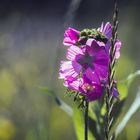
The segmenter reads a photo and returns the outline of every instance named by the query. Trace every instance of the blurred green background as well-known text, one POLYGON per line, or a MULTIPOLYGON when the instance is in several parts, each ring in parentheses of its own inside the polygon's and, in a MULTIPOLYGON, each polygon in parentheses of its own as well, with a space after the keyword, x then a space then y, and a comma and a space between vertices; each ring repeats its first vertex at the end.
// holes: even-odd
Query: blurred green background
MULTIPOLYGON (((66 48, 62 45, 64 30, 70 26, 80 30, 84 28, 96 28, 100 26, 102 22, 111 21, 114 5, 112 0, 104 1, 106 0, 37 0, 3 0, 5 1, 0 0, 0 140, 76 140, 72 118, 66 114, 66 113, 59 109, 54 100, 46 94, 42 93, 39 87, 44 87, 46 86, 50 88, 66 102, 70 105, 74 106, 72 99, 64 95, 65 89, 62 84, 63 81, 59 80, 58 77, 59 64, 60 60, 65 58, 65 52, 66 48)), ((121 0, 119 3, 119 27, 118 31, 119 37, 122 41, 121 57, 117 65, 117 72, 116 76, 117 80, 125 78, 128 74, 140 69, 140 15, 139 17, 140 10, 140 0, 135 0, 131 1, 125 0, 121 0)), ((131 119, 118 139, 121 140, 137 140, 140 135, 140 109, 131 119)), ((137 78, 130 88, 128 98, 123 110, 125 112, 127 111, 135 96, 140 82, 140 78, 137 78)))

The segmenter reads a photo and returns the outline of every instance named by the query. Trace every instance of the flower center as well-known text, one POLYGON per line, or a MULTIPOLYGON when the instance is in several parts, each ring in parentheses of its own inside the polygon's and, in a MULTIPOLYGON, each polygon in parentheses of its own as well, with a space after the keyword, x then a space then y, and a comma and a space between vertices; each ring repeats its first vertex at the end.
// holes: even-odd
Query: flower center
POLYGON ((93 91, 94 90, 94 86, 87 83, 84 84, 84 89, 87 91, 93 91))
POLYGON ((90 67, 90 68, 94 69, 93 63, 95 58, 95 56, 90 56, 87 52, 83 57, 78 59, 78 63, 83 67, 83 70, 85 70, 90 67))

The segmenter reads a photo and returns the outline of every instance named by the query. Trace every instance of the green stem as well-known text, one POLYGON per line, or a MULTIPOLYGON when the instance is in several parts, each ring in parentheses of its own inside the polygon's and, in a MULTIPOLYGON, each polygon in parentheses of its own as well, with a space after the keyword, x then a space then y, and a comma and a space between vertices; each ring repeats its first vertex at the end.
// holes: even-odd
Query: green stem
POLYGON ((85 122, 84 135, 84 140, 88 140, 88 108, 89 104, 86 100, 85 113, 84 115, 86 116, 84 116, 85 122))
POLYGON ((117 3, 115 3, 115 8, 113 16, 113 23, 112 36, 111 41, 110 58, 109 70, 108 81, 107 93, 106 98, 106 108, 107 112, 106 113, 105 134, 106 140, 111 140, 115 139, 114 133, 113 131, 111 135, 111 126, 112 128, 114 118, 112 112, 114 104, 114 99, 112 91, 113 87, 113 83, 115 70, 114 69, 116 60, 115 62, 115 54, 116 50, 115 46, 115 42, 117 38, 117 34, 118 20, 118 10, 117 3))

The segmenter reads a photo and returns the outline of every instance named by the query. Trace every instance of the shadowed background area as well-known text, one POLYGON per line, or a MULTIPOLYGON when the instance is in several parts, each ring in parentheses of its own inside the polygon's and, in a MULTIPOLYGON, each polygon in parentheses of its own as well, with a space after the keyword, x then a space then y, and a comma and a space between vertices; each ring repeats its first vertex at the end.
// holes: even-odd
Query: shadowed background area
MULTIPOLYGON (((0 3, 0 140, 66 140, 76 140, 76 136, 72 120, 66 113, 60 110, 52 98, 41 92, 39 87, 43 87, 46 86, 53 90, 58 95, 70 105, 74 105, 71 98, 64 96, 65 89, 64 88, 61 80, 58 80, 58 73, 60 60, 64 58, 66 49, 62 44, 64 30, 70 26, 80 30, 84 28, 96 28, 100 26, 103 21, 106 22, 112 20, 112 16, 114 5, 112 0, 104 1, 106 0, 37 0, 1 0, 0 3)), ((118 63, 116 76, 118 80, 122 79, 130 73, 140 69, 140 43, 139 39, 140 29, 140 20, 139 16, 140 10, 140 0, 135 0, 131 1, 125 0, 121 0, 119 3, 119 26, 118 31, 119 37, 122 41, 123 45, 121 52, 121 57, 118 63)), ((139 120, 140 110, 135 115, 129 122, 119 139, 133 140, 138 139, 138 135, 140 131, 140 118, 139 120)), ((127 109, 135 96, 139 84, 137 81, 131 86, 125 109, 127 109)))

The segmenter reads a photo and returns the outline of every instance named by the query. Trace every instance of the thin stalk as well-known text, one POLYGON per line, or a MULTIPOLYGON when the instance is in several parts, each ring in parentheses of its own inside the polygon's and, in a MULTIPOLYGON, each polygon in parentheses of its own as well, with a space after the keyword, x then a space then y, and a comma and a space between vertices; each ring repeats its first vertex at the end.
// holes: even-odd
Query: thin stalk
POLYGON ((84 118, 85 122, 84 133, 84 140, 88 140, 88 108, 89 104, 86 100, 85 111, 84 116, 85 114, 84 118))
POLYGON ((114 132, 113 135, 111 134, 110 133, 114 118, 113 117, 112 112, 114 105, 114 99, 112 91, 113 87, 114 77, 115 71, 114 66, 115 68, 115 53, 116 49, 115 46, 115 42, 117 38, 117 33, 118 21, 117 17, 118 19, 118 12, 117 3, 115 3, 115 8, 113 16, 113 22, 112 35, 111 42, 110 57, 109 72, 108 81, 107 94, 105 99, 106 103, 106 111, 107 109, 106 116, 105 132, 105 136, 106 140, 113 140, 114 138, 114 132))

